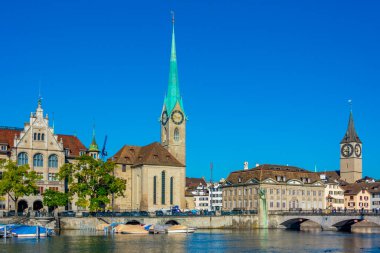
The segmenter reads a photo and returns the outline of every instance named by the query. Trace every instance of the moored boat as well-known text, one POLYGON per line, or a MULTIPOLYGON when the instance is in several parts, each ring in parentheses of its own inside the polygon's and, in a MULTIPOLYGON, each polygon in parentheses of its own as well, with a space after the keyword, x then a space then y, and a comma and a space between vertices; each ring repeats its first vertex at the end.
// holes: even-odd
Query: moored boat
POLYGON ((115 233, 128 234, 148 234, 150 225, 146 226, 138 225, 121 224, 113 228, 115 233))
POLYGON ((192 228, 187 226, 181 225, 174 225, 170 226, 165 229, 166 233, 194 233, 196 230, 196 228, 192 228))
POLYGON ((53 233, 54 232, 50 229, 41 226, 37 226, 19 225, 21 226, 16 226, 11 229, 11 232, 13 236, 18 237, 47 237, 52 235, 53 233))

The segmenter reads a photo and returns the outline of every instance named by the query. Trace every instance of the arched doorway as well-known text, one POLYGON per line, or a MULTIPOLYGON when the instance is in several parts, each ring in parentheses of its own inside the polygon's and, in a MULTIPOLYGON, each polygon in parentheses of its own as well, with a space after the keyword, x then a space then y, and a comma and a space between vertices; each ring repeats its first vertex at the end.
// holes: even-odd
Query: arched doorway
POLYGON ((43 208, 43 204, 41 200, 36 200, 35 202, 34 200, 33 206, 33 210, 36 211, 37 211, 43 208))
POLYGON ((28 203, 24 200, 20 200, 19 202, 18 200, 17 211, 18 212, 22 212, 26 209, 28 208, 28 203))

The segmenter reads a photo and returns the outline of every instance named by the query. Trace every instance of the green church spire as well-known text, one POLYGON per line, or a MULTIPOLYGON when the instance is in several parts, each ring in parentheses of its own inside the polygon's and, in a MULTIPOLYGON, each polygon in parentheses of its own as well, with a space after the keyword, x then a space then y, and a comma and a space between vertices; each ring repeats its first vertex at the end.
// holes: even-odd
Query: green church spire
POLYGON ((169 76, 168 89, 167 94, 165 98, 165 104, 168 115, 169 116, 178 102, 181 108, 184 112, 183 108, 182 99, 180 95, 179 87, 178 72, 176 53, 174 24, 175 23, 174 14, 175 13, 172 13, 172 26, 173 24, 172 37, 171 53, 170 62, 170 69, 169 76))
POLYGON ((92 143, 90 144, 89 151, 99 151, 98 144, 97 146, 95 135, 95 127, 94 125, 93 130, 92 143))

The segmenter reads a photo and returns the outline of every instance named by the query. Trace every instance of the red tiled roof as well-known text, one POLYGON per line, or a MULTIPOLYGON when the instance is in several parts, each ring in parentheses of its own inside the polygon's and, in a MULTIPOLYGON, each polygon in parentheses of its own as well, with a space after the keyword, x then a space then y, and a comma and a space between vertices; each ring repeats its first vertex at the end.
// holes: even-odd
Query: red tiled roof
POLYGON ((70 135, 66 135, 58 134, 58 140, 59 142, 62 138, 64 148, 67 149, 69 149, 69 156, 80 156, 80 151, 86 151, 87 149, 83 144, 76 136, 70 135))
POLYGON ((3 144, 8 144, 9 147, 13 147, 14 141, 15 136, 19 136, 21 131, 16 129, 0 128, 0 143, 3 144))
POLYGON ((158 142, 155 142, 145 146, 138 146, 126 145, 121 148, 118 152, 109 159, 117 163, 122 164, 128 164, 133 166, 144 165, 174 166, 181 167, 185 166, 180 162, 166 149, 158 142))
MULTIPOLYGON (((58 141, 63 140, 63 145, 65 149, 69 149, 70 151, 70 156, 79 156, 81 150, 86 151, 87 149, 82 143, 76 136, 58 134, 58 141)), ((21 130, 14 128, 0 128, 0 143, 7 144, 11 149, 13 146, 14 142, 14 138, 16 135, 19 136, 21 132, 21 130)))
POLYGON ((254 179, 258 181, 262 181, 269 178, 276 180, 276 176, 280 176, 285 177, 287 181, 291 179, 294 179, 302 181, 302 179, 306 178, 310 179, 310 184, 320 180, 319 174, 296 167, 292 166, 275 165, 265 164, 248 170, 242 170, 231 172, 226 181, 232 184, 245 184, 250 180, 254 179))
POLYGON ((205 178, 192 178, 186 177, 186 187, 189 188, 195 188, 200 185, 207 186, 207 184, 205 180, 203 179, 205 178))

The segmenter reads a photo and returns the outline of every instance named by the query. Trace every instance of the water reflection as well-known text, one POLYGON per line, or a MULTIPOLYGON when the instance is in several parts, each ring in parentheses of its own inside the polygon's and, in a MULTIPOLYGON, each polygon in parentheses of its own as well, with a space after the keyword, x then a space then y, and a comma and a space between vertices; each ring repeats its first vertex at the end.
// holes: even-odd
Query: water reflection
POLYGON ((34 239, 20 239, 14 238, 0 240, 0 252, 13 252, 17 253, 40 252, 126 252, 145 252, 149 253, 164 252, 231 252, 235 253, 240 252, 380 252, 380 235, 376 234, 364 234, 329 232, 316 232, 310 233, 297 231, 275 230, 249 230, 245 231, 239 230, 200 230, 193 234, 173 234, 167 235, 163 234, 153 235, 105 235, 102 233, 79 231, 65 231, 59 236, 50 238, 34 239))

